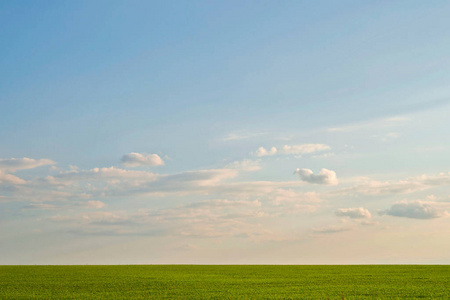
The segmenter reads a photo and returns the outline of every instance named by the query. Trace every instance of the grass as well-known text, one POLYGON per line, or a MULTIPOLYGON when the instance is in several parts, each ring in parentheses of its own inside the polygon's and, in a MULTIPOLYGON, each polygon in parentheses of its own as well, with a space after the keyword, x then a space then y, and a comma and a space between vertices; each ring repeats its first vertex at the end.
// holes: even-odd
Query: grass
POLYGON ((188 265, 135 265, 131 266, 0 266, 0 299, 127 299, 171 298, 210 299, 383 299, 450 299, 450 266, 430 265, 380 265, 346 266, 227 266, 188 265))

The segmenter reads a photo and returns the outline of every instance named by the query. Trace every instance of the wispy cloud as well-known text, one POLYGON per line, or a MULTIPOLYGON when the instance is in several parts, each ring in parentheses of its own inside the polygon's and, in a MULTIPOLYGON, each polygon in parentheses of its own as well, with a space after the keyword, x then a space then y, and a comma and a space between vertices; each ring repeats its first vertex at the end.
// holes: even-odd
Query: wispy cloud
POLYGON ((68 201, 61 202, 57 204, 41 203, 31 203, 24 207, 23 210, 63 210, 80 208, 91 209, 98 209, 106 207, 106 205, 104 202, 96 200, 91 200, 87 201, 78 201, 66 202, 68 201))
POLYGON ((385 134, 379 135, 373 135, 374 138, 378 139, 383 142, 389 142, 398 139, 400 135, 396 132, 390 132, 385 134))
POLYGON ((368 180, 362 184, 358 184, 352 187, 345 188, 331 192, 334 194, 339 194, 348 196, 367 195, 386 195, 407 194, 428 189, 434 186, 443 186, 450 185, 450 173, 441 173, 436 175, 423 175, 418 177, 408 178, 396 181, 382 181, 368 180))
POLYGON ((21 185, 26 183, 26 181, 18 177, 11 174, 7 174, 1 171, 0 172, 0 184, 6 184, 17 185, 21 185))
POLYGON ((239 161, 235 161, 225 166, 225 168, 241 170, 242 171, 256 171, 261 169, 260 161, 259 160, 255 160, 246 159, 239 161))
POLYGON ((392 117, 361 122, 338 127, 331 127, 325 130, 331 132, 350 132, 364 130, 369 130, 385 128, 396 127, 405 125, 412 118, 404 116, 398 116, 396 117, 392 117))
POLYGON ((302 144, 300 145, 285 145, 280 148, 272 147, 269 149, 262 147, 258 148, 258 150, 252 153, 255 156, 261 157, 266 156, 271 156, 279 154, 280 155, 289 155, 308 154, 328 150, 332 149, 330 146, 323 144, 302 144))
POLYGON ((232 141, 245 140, 261 136, 266 135, 268 134, 264 132, 252 132, 244 130, 239 130, 241 131, 237 131, 229 133, 226 136, 222 138, 222 141, 229 142, 227 141, 232 141))
POLYGON ((4 159, 0 159, 0 171, 9 172, 14 172, 20 170, 37 168, 38 167, 47 165, 51 165, 55 164, 55 162, 49 159, 40 159, 38 160, 30 158, 25 157, 23 158, 16 158, 4 159))
POLYGON ((331 226, 320 227, 314 228, 312 229, 313 233, 320 234, 331 234, 343 232, 348 231, 352 229, 351 227, 347 226, 329 225, 331 226))

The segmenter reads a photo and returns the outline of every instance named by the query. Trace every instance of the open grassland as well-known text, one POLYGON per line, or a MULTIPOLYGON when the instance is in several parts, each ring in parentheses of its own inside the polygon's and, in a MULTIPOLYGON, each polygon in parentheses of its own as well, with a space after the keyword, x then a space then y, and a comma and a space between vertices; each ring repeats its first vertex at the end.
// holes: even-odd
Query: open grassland
POLYGON ((412 299, 418 298, 433 299, 450 299, 450 266, 410 265, 324 266, 227 266, 189 265, 134 265, 130 266, 0 266, 0 299, 119 299, 180 298, 203 299, 253 299, 257 298, 272 299, 412 299))

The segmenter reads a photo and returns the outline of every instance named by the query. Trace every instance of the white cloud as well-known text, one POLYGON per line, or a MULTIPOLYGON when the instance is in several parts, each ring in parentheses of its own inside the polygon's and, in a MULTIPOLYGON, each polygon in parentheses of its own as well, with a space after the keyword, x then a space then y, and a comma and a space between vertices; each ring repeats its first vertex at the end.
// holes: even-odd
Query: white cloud
POLYGON ((106 204, 100 201, 89 201, 85 202, 73 201, 71 203, 63 202, 67 204, 62 205, 58 205, 45 203, 31 203, 24 207, 24 210, 60 210, 78 208, 94 209, 98 209, 102 208, 106 206, 106 204))
POLYGON ((345 208, 339 209, 334 213, 338 216, 341 216, 348 217, 352 219, 367 219, 371 218, 371 214, 368 210, 361 207, 357 208, 345 208))
POLYGON ((158 180, 157 180, 140 185, 137 190, 141 193, 158 193, 158 195, 163 196, 161 193, 194 193, 209 194, 214 192, 214 189, 221 185, 223 181, 233 178, 238 174, 238 170, 232 169, 210 169, 208 170, 191 171, 169 175, 159 175, 158 180))
POLYGON ((385 182, 373 181, 368 182, 365 184, 358 185, 353 187, 342 189, 336 192, 336 194, 352 195, 356 195, 360 194, 365 195, 381 195, 402 194, 406 194, 411 193, 429 188, 421 182, 409 181, 402 180, 400 181, 389 181, 385 182))
POLYGON ((276 154, 277 152, 277 151, 276 147, 273 147, 269 150, 268 150, 263 147, 261 147, 253 154, 258 157, 268 156, 272 156, 276 154))
POLYGON ((450 172, 446 173, 443 172, 436 175, 423 175, 415 179, 418 181, 422 181, 421 182, 426 185, 435 186, 450 185, 450 172))
POLYGON ((390 133, 376 134, 372 135, 373 138, 381 141, 387 143, 385 142, 390 142, 395 140, 399 138, 400 134, 396 132, 388 132, 390 133))
POLYGON ((116 212, 89 212, 76 215, 63 215, 59 214, 54 216, 49 217, 48 220, 56 222, 64 222, 69 223, 73 222, 79 224, 109 225, 118 225, 125 224, 129 222, 129 216, 125 214, 116 212))
POLYGON ((401 126, 412 119, 407 117, 397 116, 399 117, 394 117, 379 119, 358 123, 337 127, 329 128, 325 131, 332 132, 350 132, 362 130, 374 130, 382 128, 401 126))
POLYGON ((438 218, 447 215, 447 212, 441 208, 437 206, 433 202, 417 201, 402 201, 398 202, 391 206, 391 208, 380 212, 380 215, 388 215, 392 216, 409 218, 418 219, 429 219, 438 218))
POLYGON ((229 169, 211 169, 185 172, 167 175, 155 174, 143 171, 130 171, 112 167, 108 168, 94 169, 76 172, 73 171, 57 175, 48 179, 50 185, 58 187, 59 184, 71 189, 81 190, 93 193, 93 197, 122 197, 145 196, 151 197, 182 196, 197 194, 206 195, 215 194, 223 190, 221 189, 228 185, 227 180, 235 177, 242 170, 227 168, 229 169))
POLYGON ((261 209, 262 203, 257 200, 248 201, 241 200, 212 199, 194 202, 165 209, 153 210, 141 210, 134 212, 117 211, 105 212, 89 212, 77 214, 60 214, 47 218, 47 220, 66 224, 71 231, 86 234, 148 234, 149 228, 165 232, 167 235, 204 237, 245 237, 262 240, 269 231, 262 226, 258 220, 266 216, 261 209))
POLYGON ((93 208, 97 209, 102 208, 106 206, 106 204, 100 201, 96 201, 92 200, 93 201, 87 201, 84 205, 88 208, 93 208))
POLYGON ((37 197, 39 201, 59 201, 65 199, 85 198, 124 197, 141 196, 164 197, 170 195, 182 196, 195 194, 208 195, 231 195, 235 197, 253 197, 257 195, 265 196, 264 191, 270 192, 280 186, 293 186, 300 185, 296 182, 284 182, 280 183, 262 182, 247 182, 237 183, 227 182, 228 180, 236 177, 240 172, 254 170, 259 167, 251 162, 240 162, 224 169, 212 169, 182 172, 177 174, 163 175, 145 171, 127 170, 113 167, 105 168, 95 168, 88 170, 77 170, 62 172, 56 175, 36 179, 15 194, 16 200, 27 201, 37 197), (61 196, 62 191, 67 192, 61 196))
POLYGON ((185 236, 208 237, 243 237, 261 239, 270 232, 260 224, 259 219, 266 217, 262 207, 262 203, 257 200, 239 200, 213 199, 212 200, 198 201, 159 211, 150 216, 159 223, 172 226, 175 234, 185 236))
POLYGON ((338 180, 335 172, 334 171, 323 168, 318 175, 315 175, 312 170, 308 169, 300 169, 298 167, 295 173, 298 174, 301 180, 307 182, 317 184, 332 185, 336 185, 338 184, 338 180))
POLYGON ((273 147, 269 150, 263 147, 261 147, 252 155, 260 157, 267 156, 272 156, 277 154, 284 155, 291 155, 308 154, 316 152, 323 151, 331 149, 331 147, 327 145, 323 144, 303 144, 299 145, 285 145, 280 149, 273 147))
POLYGON ((280 152, 284 154, 307 154, 322 151, 331 149, 331 147, 327 145, 323 144, 303 144, 301 145, 284 145, 281 151, 280 152))
POLYGON ((25 157, 23 158, 0 159, 0 171, 10 172, 14 172, 19 170, 36 168, 42 166, 47 165, 51 165, 55 164, 55 162, 49 159, 41 159, 37 160, 25 157))
MULTIPOLYGON (((320 201, 318 194, 301 192, 295 189, 305 184, 299 181, 233 181, 241 172, 259 169, 258 160, 245 160, 243 161, 235 162, 222 169, 210 169, 184 172, 176 174, 161 175, 146 171, 128 170, 114 167, 104 168, 96 168, 85 170, 73 168, 69 171, 64 171, 52 176, 40 177, 27 181, 22 187, 12 189, 7 196, 1 198, 2 202, 9 201, 20 201, 36 204, 30 205, 25 209, 37 209, 44 210, 55 209, 59 211, 85 209, 95 209, 102 208, 106 205, 99 200, 115 198, 122 199, 131 199, 137 197, 149 200, 165 197, 181 197, 196 196, 226 199, 230 201, 264 201, 267 205, 266 215, 269 211, 272 217, 315 211, 320 201)), ((232 214, 238 216, 237 211, 232 214)))
POLYGON ((78 199, 84 199, 90 197, 87 195, 81 191, 73 191, 73 192, 68 189, 52 189, 53 187, 49 186, 39 185, 35 185, 31 182, 14 189, 10 197, 8 197, 8 201, 35 202, 65 202, 78 199))
POLYGON ((256 171, 261 169, 260 162, 259 160, 252 160, 247 159, 240 161, 236 161, 230 164, 228 164, 225 168, 241 170, 242 171, 256 171))
POLYGON ((275 189, 269 193, 268 192, 267 198, 274 207, 270 207, 269 211, 272 216, 291 215, 306 212, 314 212, 320 205, 321 200, 318 194, 314 192, 310 192, 304 193, 295 191, 291 189, 280 189, 275 189))
POLYGON ((321 202, 321 200, 319 196, 316 192, 309 192, 305 193, 297 192, 291 189, 277 189, 272 192, 273 196, 273 200, 276 205, 279 205, 285 203, 317 203, 321 202))
POLYGON ((314 158, 328 158, 336 156, 336 154, 332 152, 328 152, 330 153, 327 153, 315 155, 311 156, 314 158))
POLYGON ((122 157, 121 161, 123 165, 128 167, 149 166, 159 166, 164 165, 164 161, 156 154, 152 154, 138 153, 133 152, 128 154, 127 154, 122 157))
POLYGON ((395 132, 392 132, 385 134, 381 136, 375 136, 381 139, 380 140, 384 142, 388 142, 399 138, 399 133, 395 132))
POLYGON ((82 171, 74 170, 61 173, 47 179, 53 179, 67 181, 92 180, 119 179, 128 179, 151 180, 155 180, 160 176, 150 172, 143 171, 127 170, 114 167, 107 167, 103 168, 95 168, 88 170, 80 170, 82 171))
MULTIPOLYGON (((276 240, 287 235, 275 233, 267 223, 268 218, 274 219, 284 216, 312 212, 319 206, 319 195, 315 193, 302 193, 296 189, 305 184, 297 180, 289 181, 235 181, 236 176, 245 171, 258 169, 258 160, 245 160, 233 163, 221 169, 208 169, 164 175, 144 171, 130 170, 113 167, 105 168, 95 168, 86 170, 74 168, 68 171, 62 171, 55 175, 31 179, 18 189, 11 190, 7 197, 2 197, 2 201, 26 201, 29 205, 23 208, 24 212, 34 209, 37 214, 50 214, 55 211, 60 214, 44 220, 64 222, 68 230, 82 234, 149 234, 154 231, 161 230, 168 234, 201 237, 226 237, 239 238, 246 237, 252 240, 276 240), (135 199, 151 201, 166 196, 169 201, 191 199, 195 194, 197 201, 181 206, 144 212, 114 211, 106 213, 103 209, 111 198, 128 200, 135 199), (102 209, 98 214, 95 209, 102 209)), ((58 170, 51 170, 52 175, 58 170)))
POLYGON ((3 172, 0 169, 0 184, 7 184, 18 185, 25 184, 26 182, 26 181, 16 176, 9 174, 7 174, 3 172))
MULTIPOLYGON (((314 193, 302 193, 290 188, 284 188, 304 185, 298 181, 288 182, 226 182, 237 174, 237 170, 227 169, 214 169, 188 172, 171 175, 159 175, 157 180, 149 182, 142 182, 135 186, 127 186, 120 183, 113 183, 107 195, 129 198, 139 195, 149 198, 153 195, 160 197, 168 196, 175 197, 180 197, 198 194, 205 196, 217 198, 201 200, 169 208, 150 210, 142 210, 136 213, 128 212, 112 212, 108 214, 86 213, 73 214, 72 209, 85 207, 76 206, 77 200, 57 207, 62 213, 49 219, 53 221, 64 222, 69 230, 82 234, 147 234, 150 228, 162 231, 169 235, 176 235, 213 238, 217 237, 244 237, 255 241, 285 239, 285 235, 273 232, 271 228, 266 223, 268 219, 314 211, 320 201, 318 194, 314 193)), ((104 206, 103 202, 91 201, 83 202, 89 208, 100 208, 104 206)), ((45 206, 41 204, 40 209, 53 209, 54 206, 45 206)), ((104 187, 105 181, 99 179, 100 187, 104 187)))
POLYGON ((450 173, 440 173, 436 175, 423 175, 418 177, 414 177, 396 181, 384 181, 384 182, 372 180, 366 180, 365 183, 356 185, 352 187, 346 188, 333 192, 334 194, 338 194, 350 196, 363 195, 384 195, 407 194, 428 189, 434 186, 441 186, 450 185, 450 173))
POLYGON ((262 135, 266 135, 268 133, 260 132, 251 132, 243 130, 241 130, 239 131, 231 132, 223 138, 222 137, 222 141, 230 141, 243 140, 252 138, 257 137, 262 135))

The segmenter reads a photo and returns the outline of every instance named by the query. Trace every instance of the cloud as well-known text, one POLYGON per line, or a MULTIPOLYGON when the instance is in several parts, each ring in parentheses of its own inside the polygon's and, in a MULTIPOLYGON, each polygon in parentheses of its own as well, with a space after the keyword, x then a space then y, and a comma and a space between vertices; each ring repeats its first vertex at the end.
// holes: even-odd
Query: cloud
POLYGON ((327 145, 323 144, 303 144, 301 145, 284 145, 281 151, 279 151, 283 154, 307 154, 322 151, 331 149, 331 147, 327 145))
MULTIPOLYGON (((313 193, 302 193, 297 189, 305 184, 298 180, 286 181, 254 181, 236 180, 237 176, 247 171, 259 169, 258 160, 242 160, 228 165, 223 168, 190 171, 173 174, 157 174, 150 172, 112 167, 85 169, 72 168, 66 171, 49 170, 50 176, 43 176, 28 180, 19 188, 11 189, 1 201, 27 201, 22 211, 27 214, 56 215, 42 220, 59 222, 69 231, 81 234, 103 234, 138 235, 152 234, 156 231, 175 236, 248 238, 253 241, 285 239, 286 235, 282 234, 266 224, 269 218, 274 220, 283 216, 313 212, 320 204, 319 194, 313 193), (114 203, 138 199, 148 207, 152 207, 151 200, 166 197, 169 208, 138 211, 110 211, 104 208, 106 203, 114 198, 114 203), (170 201, 185 203, 195 197, 197 201, 175 207, 170 201)), ((9 177, 10 181, 16 177, 9 177)))
POLYGON ((63 215, 59 214, 54 216, 49 217, 48 220, 55 222, 73 223, 82 224, 107 225, 121 225, 129 223, 129 216, 125 214, 116 212, 89 212, 76 215, 63 215))
POLYGON ((310 192, 304 193, 295 191, 291 189, 275 189, 267 194, 267 200, 275 207, 270 207, 268 214, 275 216, 291 215, 300 213, 309 212, 314 212, 320 205, 321 200, 318 194, 314 192, 310 192))
POLYGON ((164 165, 164 161, 156 154, 151 154, 139 153, 131 152, 133 153, 126 154, 122 157, 121 162, 124 166, 130 167, 147 166, 159 166, 164 165))
POLYGON ((345 208, 339 209, 334 213, 338 216, 341 216, 348 217, 352 219, 367 219, 371 218, 371 214, 368 210, 361 207, 357 208, 345 208))
POLYGON ((128 179, 149 180, 155 180, 160 176, 150 172, 143 171, 127 170, 119 168, 113 167, 106 167, 104 168, 95 168, 88 170, 74 170, 66 172, 62 172, 58 175, 47 177, 48 180, 67 181, 94 180, 119 179, 123 180, 128 179))
POLYGON ((333 192, 333 194, 337 194, 349 196, 364 195, 384 195, 407 194, 428 189, 434 186, 441 186, 450 185, 450 173, 440 173, 436 175, 423 175, 418 177, 414 177, 396 181, 384 181, 384 182, 372 180, 366 180, 365 183, 356 185, 352 187, 346 188, 333 192))
POLYGON ((378 138, 383 142, 388 142, 393 140, 398 139, 399 135, 399 133, 395 132, 391 132, 380 136, 381 135, 375 135, 372 137, 377 138, 378 138))
POLYGON ((313 171, 309 169, 300 169, 298 167, 294 174, 298 174, 301 180, 307 182, 315 184, 333 185, 337 185, 338 184, 338 180, 335 172, 334 171, 323 168, 318 175, 314 175, 313 171))
POLYGON ((104 168, 95 168, 88 170, 75 170, 62 172, 56 175, 36 179, 26 187, 30 190, 22 189, 21 195, 15 194, 18 200, 26 201, 39 195, 39 201, 59 201, 63 198, 74 199, 81 195, 85 198, 124 197, 144 196, 155 197, 196 195, 212 195, 244 198, 263 197, 272 199, 281 193, 284 187, 293 187, 303 185, 299 181, 283 182, 257 181, 229 182, 241 172, 256 170, 259 166, 251 161, 245 161, 232 164, 223 169, 211 169, 192 171, 166 175, 152 173, 147 171, 127 170, 114 167, 104 168), (67 195, 59 195, 63 191, 67 191, 67 195), (58 196, 49 192, 58 192, 58 196))
POLYGON ((49 159, 41 159, 37 160, 25 157, 23 158, 0 159, 0 171, 10 172, 14 172, 19 170, 36 168, 42 166, 47 165, 51 165, 55 164, 55 162, 49 159))
POLYGON ((93 208, 97 209, 102 208, 106 206, 106 204, 100 201, 96 201, 92 200, 93 201, 88 201, 83 205, 87 208, 93 208))
POLYGON ((118 211, 104 212, 88 212, 76 214, 59 214, 46 218, 46 220, 64 224, 73 232, 84 234, 119 234, 138 235, 147 234, 150 227, 153 231, 164 232, 168 235, 177 236, 191 236, 207 238, 244 236, 255 239, 261 239, 269 232, 257 221, 266 215, 261 210, 262 203, 257 200, 248 201, 242 200, 211 199, 211 200, 198 201, 163 209, 151 210, 142 209, 134 212, 118 211))
POLYGON ((331 147, 327 145, 323 144, 303 144, 299 145, 285 145, 280 149, 273 147, 269 150, 263 147, 261 147, 252 154, 258 157, 268 156, 272 156, 277 154, 282 155, 308 154, 316 152, 323 151, 331 149, 331 147))
POLYGON ((138 170, 128 170, 115 167, 95 168, 86 170, 74 168, 68 171, 61 171, 57 174, 50 176, 34 178, 26 182, 18 188, 11 189, 8 194, 1 198, 1 202, 18 201, 35 203, 23 209, 33 209, 46 210, 57 209, 58 211, 84 209, 96 209, 104 207, 105 203, 95 200, 112 199, 145 199, 149 201, 167 196, 171 200, 177 197, 190 197, 195 196, 201 199, 208 197, 227 199, 231 201, 264 201, 267 205, 268 211, 274 217, 315 211, 320 202, 319 194, 298 192, 297 188, 305 184, 297 180, 279 182, 273 181, 235 181, 236 176, 244 172, 259 169, 258 160, 245 160, 233 163, 221 169, 210 169, 190 171, 167 175, 138 170))
POLYGON ((24 207, 23 210, 54 210, 60 208, 56 206, 51 204, 39 203, 30 203, 30 204, 24 207))
POLYGON ((418 191, 427 189, 428 187, 421 182, 413 181, 408 181, 402 180, 395 182, 387 182, 371 181, 365 184, 359 185, 353 187, 342 189, 336 192, 336 194, 352 195, 356 195, 360 194, 365 195, 380 195, 403 194, 407 194, 412 193, 418 191))
POLYGON ((166 209, 159 210, 149 216, 158 223, 172 226, 174 234, 185 236, 206 237, 234 237, 243 236, 255 239, 261 239, 270 232, 260 224, 259 219, 267 217, 262 208, 262 203, 257 200, 240 200, 212 199, 210 200, 198 201, 166 209))
POLYGON ((329 226, 317 228, 313 228, 312 230, 314 233, 323 234, 329 234, 342 232, 351 230, 351 228, 342 226, 331 225, 329 226))
POLYGON ((273 201, 275 205, 279 205, 285 203, 317 203, 321 202, 321 200, 319 196, 316 192, 309 192, 305 193, 297 192, 291 189, 277 189, 272 192, 273 196, 273 201))
POLYGON ((23 210, 55 210, 60 209, 58 210, 68 209, 79 208, 94 209, 98 209, 102 208, 106 206, 106 204, 100 201, 93 201, 81 202, 75 201, 69 204, 59 205, 44 203, 31 203, 24 207, 23 210))
POLYGON ((441 208, 435 206, 433 202, 415 201, 402 201, 398 202, 391 206, 391 208, 380 212, 379 215, 388 215, 398 217, 402 217, 416 219, 429 219, 438 218, 447 215, 447 212, 441 208))
POLYGON ((257 160, 252 160, 247 159, 240 161, 236 161, 232 163, 227 165, 225 168, 241 170, 242 171, 256 171, 261 169, 261 167, 259 163, 261 161, 257 160))
POLYGON ((254 151, 254 155, 258 157, 268 156, 272 156, 276 154, 277 152, 277 151, 276 147, 273 147, 269 150, 265 149, 264 147, 260 147, 255 153, 254 151))
POLYGON ((25 184, 26 182, 26 181, 16 176, 9 174, 7 174, 3 172, 0 169, 0 184, 7 184, 18 185, 25 184))
MULTIPOLYGON (((230 182, 224 181, 237 175, 237 170, 227 169, 212 169, 187 172, 171 175, 159 175, 157 180, 149 182, 142 182, 135 186, 131 185, 125 186, 120 183, 112 183, 111 188, 105 197, 116 196, 127 199, 138 196, 143 196, 147 199, 154 195, 159 198, 167 196, 174 197, 182 197, 192 195, 201 195, 196 201, 168 208, 147 210, 143 209, 136 212, 110 212, 110 214, 94 214, 90 212, 74 214, 72 209, 79 208, 73 204, 62 206, 70 210, 58 209, 59 214, 49 219, 50 221, 63 222, 68 229, 79 234, 116 234, 139 235, 146 234, 150 228, 164 232, 169 235, 178 236, 190 236, 207 238, 224 237, 245 237, 255 241, 280 239, 284 235, 272 232, 272 228, 267 226, 267 220, 289 215, 314 211, 320 201, 318 194, 314 193, 302 193, 291 189, 281 188, 304 185, 298 181, 288 182, 230 182), (213 197, 213 199, 204 198, 204 196, 213 197)), ((86 201, 95 208, 100 208, 104 205, 95 201, 86 201)), ((47 206, 39 205, 32 208, 39 209, 53 209, 53 206, 47 206)), ((108 181, 99 181, 99 185, 102 189, 108 181)))
POLYGON ((49 176, 40 180, 41 188, 45 185, 49 188, 56 188, 73 191, 75 193, 87 192, 92 198, 103 197, 123 197, 146 196, 150 197, 181 196, 196 194, 206 195, 218 193, 222 188, 228 184, 224 181, 235 177, 243 169, 213 169, 190 171, 167 175, 157 174, 144 171, 126 170, 113 167, 107 168, 96 168, 89 170, 74 171, 64 172, 54 176, 49 176))
POLYGON ((327 152, 329 153, 320 154, 311 156, 314 158, 328 158, 336 156, 336 154, 332 152, 327 152))
POLYGON ((415 179, 418 181, 422 181, 421 182, 426 185, 435 186, 450 185, 450 172, 446 173, 443 172, 436 175, 430 175, 432 176, 427 175, 423 175, 415 179))
POLYGON ((135 191, 139 193, 158 193, 158 195, 163 196, 163 193, 194 193, 207 194, 214 193, 214 189, 221 185, 223 181, 236 177, 238 170, 234 169, 210 169, 206 170, 189 171, 176 174, 166 175, 158 175, 157 181, 145 182, 138 187, 135 191))
POLYGON ((396 116, 398 117, 393 117, 377 119, 364 122, 356 123, 343 126, 339 127, 335 127, 326 129, 326 131, 331 132, 350 132, 364 130, 378 130, 382 128, 395 127, 404 125, 407 122, 411 120, 410 118, 401 116, 396 116))
POLYGON ((252 138, 257 137, 262 135, 266 135, 268 133, 260 132, 251 132, 243 130, 239 130, 241 131, 237 131, 229 133, 229 134, 222 138, 222 141, 230 141, 243 140, 252 138))
POLYGON ((210 209, 225 208, 238 208, 239 211, 243 207, 255 207, 259 208, 263 204, 258 200, 249 201, 241 200, 235 200, 235 201, 224 199, 214 199, 212 200, 206 200, 193 202, 186 205, 182 205, 180 209, 189 208, 206 208, 210 209))

